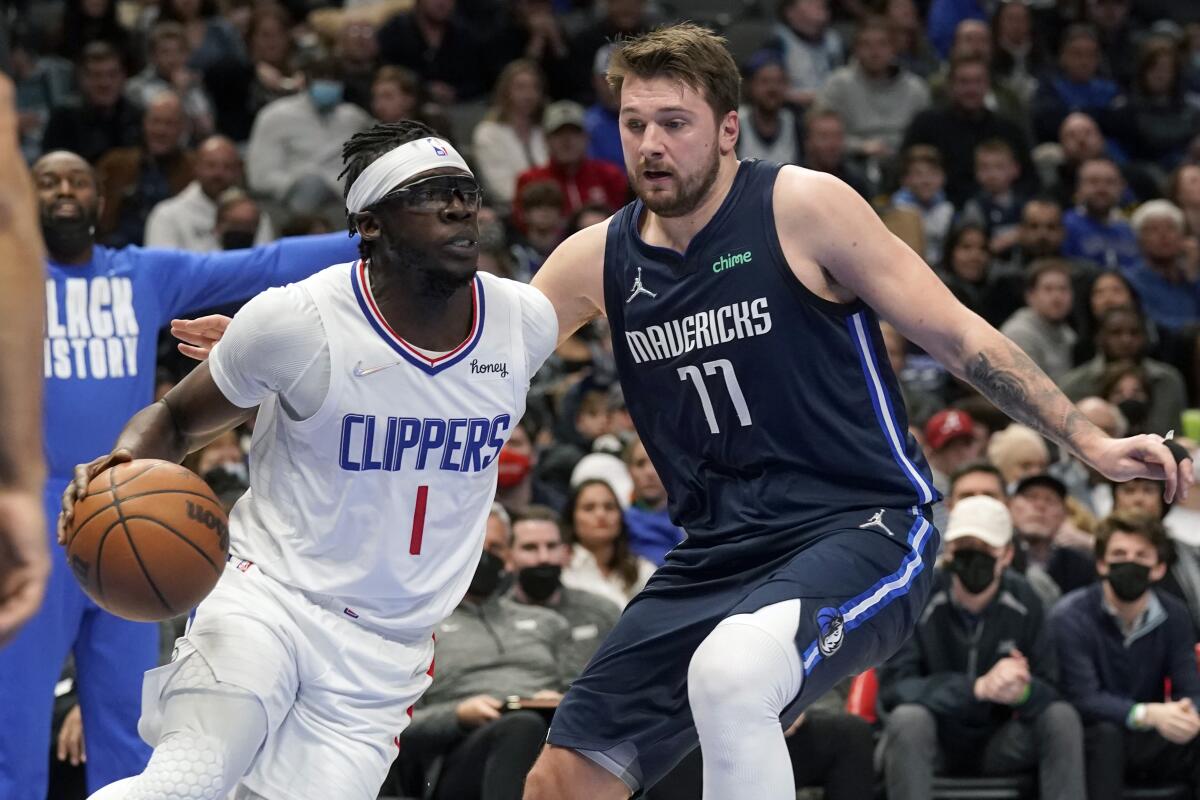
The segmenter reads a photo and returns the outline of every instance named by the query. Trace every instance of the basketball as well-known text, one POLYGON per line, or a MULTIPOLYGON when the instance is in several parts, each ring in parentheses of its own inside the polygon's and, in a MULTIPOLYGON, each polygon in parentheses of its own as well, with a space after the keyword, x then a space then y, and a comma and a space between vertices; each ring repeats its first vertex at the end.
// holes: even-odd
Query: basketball
POLYGON ((135 621, 158 621, 188 613, 213 589, 223 570, 228 550, 228 521, 219 501, 201 478, 179 464, 153 459, 141 459, 111 467, 91 480, 86 496, 77 503, 66 543, 68 563, 85 593, 108 612, 135 621))

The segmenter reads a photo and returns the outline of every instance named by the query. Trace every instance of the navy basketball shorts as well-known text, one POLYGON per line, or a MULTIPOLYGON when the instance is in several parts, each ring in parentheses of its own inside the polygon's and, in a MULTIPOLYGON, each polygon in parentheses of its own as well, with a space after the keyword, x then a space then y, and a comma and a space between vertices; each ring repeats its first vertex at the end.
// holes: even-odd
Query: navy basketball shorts
POLYGON ((624 781, 634 791, 654 785, 699 743, 688 700, 687 672, 694 651, 722 620, 792 599, 801 599, 800 620, 795 642, 804 672, 802 689, 781 716, 785 725, 842 679, 878 665, 892 655, 909 636, 927 600, 940 537, 930 521, 905 509, 843 515, 823 529, 797 531, 801 546, 760 566, 748 559, 722 576, 688 567, 674 552, 628 607, 578 680, 571 686, 553 718, 547 742, 579 751, 624 781))

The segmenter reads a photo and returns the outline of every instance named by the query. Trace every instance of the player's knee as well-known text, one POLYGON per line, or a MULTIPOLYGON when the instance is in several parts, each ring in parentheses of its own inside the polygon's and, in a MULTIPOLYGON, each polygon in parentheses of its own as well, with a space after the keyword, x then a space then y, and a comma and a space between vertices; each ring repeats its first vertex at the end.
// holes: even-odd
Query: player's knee
POLYGON ((697 708, 724 709, 740 717, 750 713, 762 712, 777 717, 799 690, 799 677, 779 642, 768 633, 756 627, 745 625, 719 625, 701 644, 694 653, 688 668, 688 693, 694 715, 697 708))
POLYGON ((110 786, 93 796, 93 800, 224 800, 236 784, 240 776, 229 776, 223 744, 215 737, 189 732, 176 732, 164 738, 156 749, 142 774, 110 786))

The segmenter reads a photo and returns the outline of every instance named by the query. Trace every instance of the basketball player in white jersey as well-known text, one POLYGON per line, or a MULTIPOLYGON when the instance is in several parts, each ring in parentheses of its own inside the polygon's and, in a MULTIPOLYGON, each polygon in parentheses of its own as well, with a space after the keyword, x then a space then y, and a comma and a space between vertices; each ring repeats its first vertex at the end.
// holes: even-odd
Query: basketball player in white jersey
POLYGON ((432 630, 462 599, 480 559, 485 524, 495 491, 497 454, 523 413, 529 378, 554 348, 558 323, 548 300, 531 287, 476 272, 479 187, 465 162, 450 145, 420 123, 381 125, 352 137, 343 148, 350 226, 362 239, 362 261, 330 267, 304 281, 257 296, 236 316, 210 358, 163 399, 134 416, 111 454, 79 468, 64 498, 64 526, 76 497, 92 475, 116 462, 140 457, 179 460, 256 412, 249 490, 232 511, 230 561, 215 590, 199 607, 170 664, 146 674, 139 732, 156 748, 144 773, 104 788, 93 797, 109 800, 216 800, 228 797, 274 800, 373 800, 387 774, 412 707, 432 680, 434 650, 432 630))

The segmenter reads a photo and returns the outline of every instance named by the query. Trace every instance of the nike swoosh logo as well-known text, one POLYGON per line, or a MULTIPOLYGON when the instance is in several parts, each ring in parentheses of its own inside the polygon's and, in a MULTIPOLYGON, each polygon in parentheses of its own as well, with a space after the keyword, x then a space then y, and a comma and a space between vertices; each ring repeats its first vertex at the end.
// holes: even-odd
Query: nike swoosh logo
POLYGON ((362 361, 359 361, 353 369, 353 374, 357 377, 364 377, 390 368, 401 364, 404 362, 398 361, 377 366, 364 368, 362 361))

